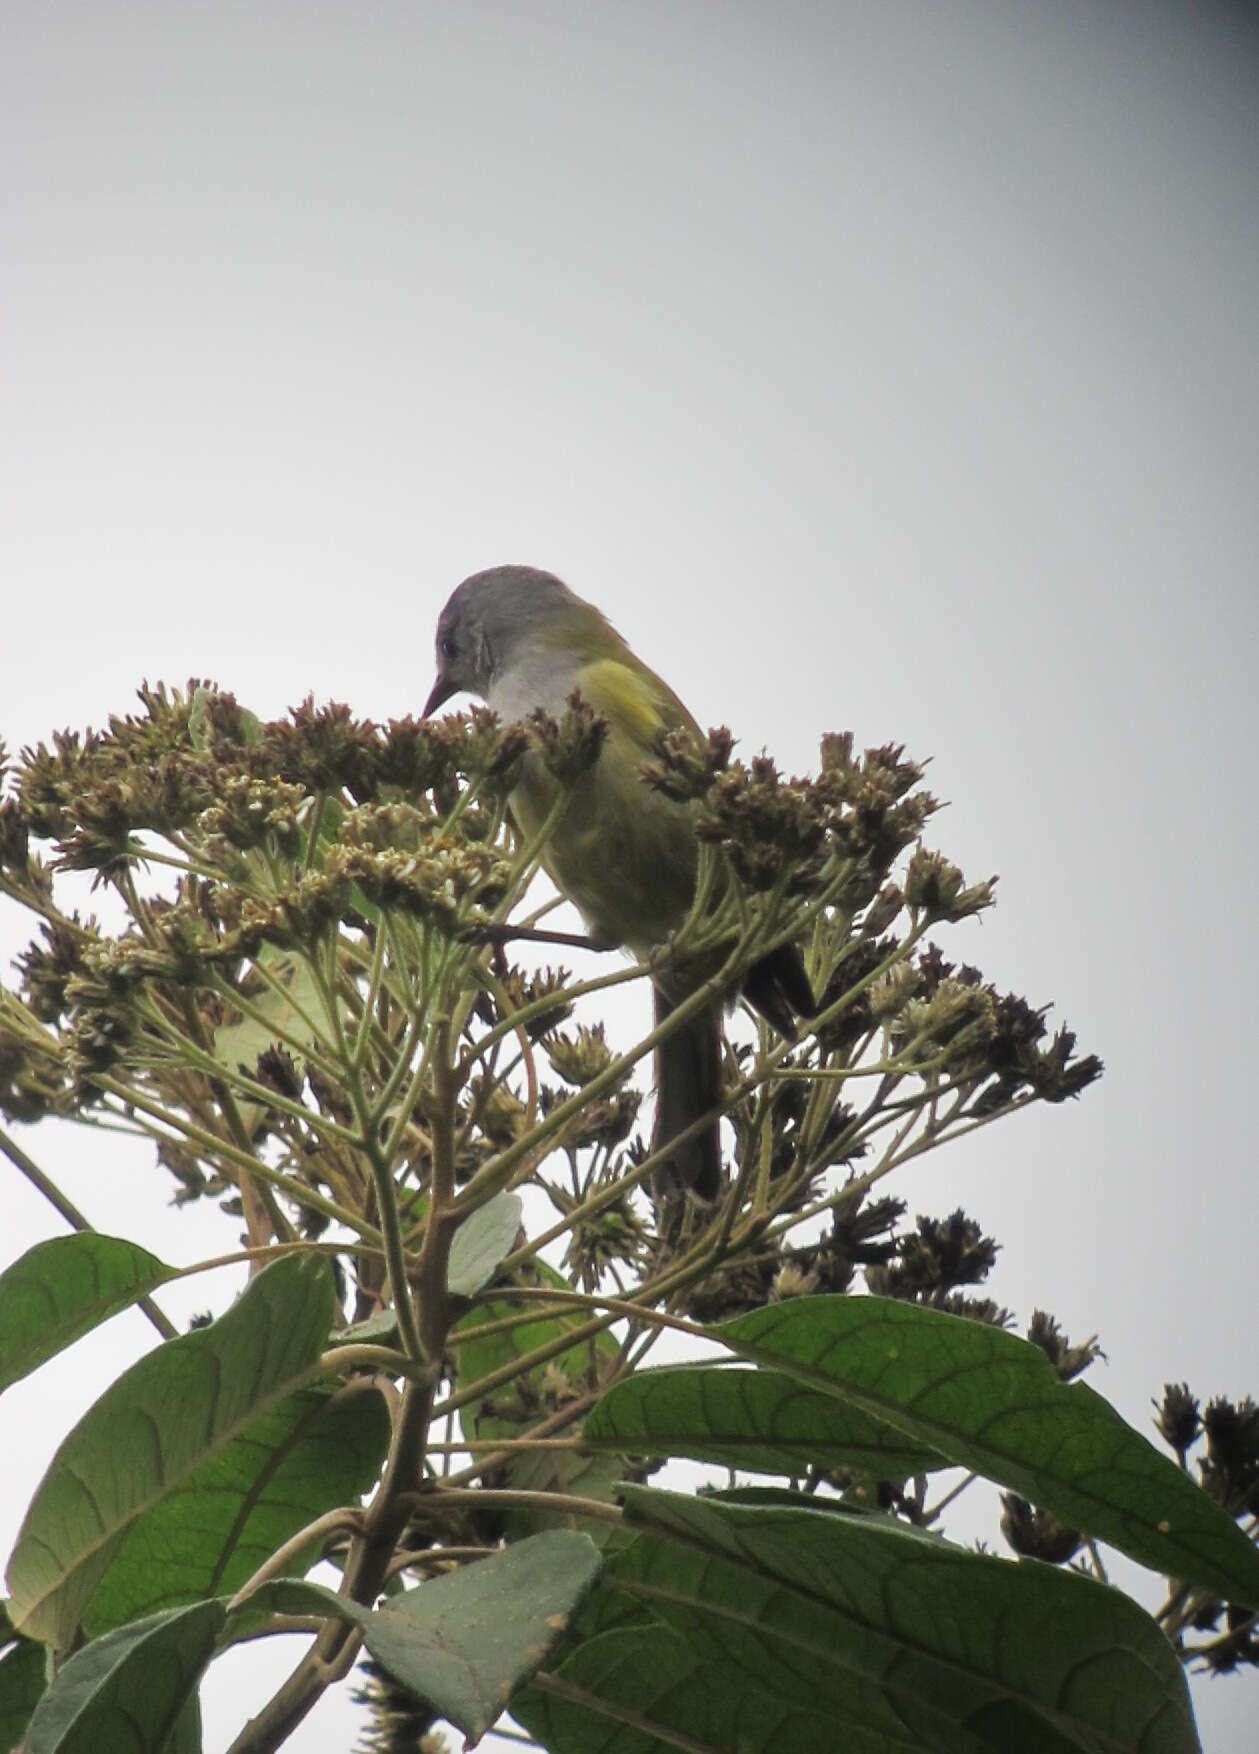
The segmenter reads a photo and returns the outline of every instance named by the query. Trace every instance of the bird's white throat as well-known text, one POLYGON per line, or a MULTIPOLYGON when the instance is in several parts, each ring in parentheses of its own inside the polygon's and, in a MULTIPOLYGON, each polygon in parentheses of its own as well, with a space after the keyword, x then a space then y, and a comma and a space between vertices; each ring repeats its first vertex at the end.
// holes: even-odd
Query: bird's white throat
POLYGON ((505 724, 522 720, 539 708, 557 716, 563 711, 574 686, 575 665, 572 654, 543 647, 538 647, 518 656, 506 671, 492 678, 486 696, 487 703, 505 724))

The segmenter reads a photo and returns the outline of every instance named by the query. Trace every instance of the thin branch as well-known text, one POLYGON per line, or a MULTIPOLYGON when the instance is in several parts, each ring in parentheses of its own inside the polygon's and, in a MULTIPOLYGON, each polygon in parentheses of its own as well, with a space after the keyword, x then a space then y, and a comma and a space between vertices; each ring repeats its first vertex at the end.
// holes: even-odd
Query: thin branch
MULTIPOLYGON (((50 1203, 76 1232, 91 1234, 99 1234, 85 1216, 4 1130, 0 1128, 0 1150, 50 1203)), ((144 1295, 137 1299, 135 1305, 146 1317, 164 1340, 175 1338, 179 1331, 150 1296, 144 1295)))
POLYGON ((276 1549, 233 1596, 227 1606, 229 1613, 241 1606, 254 1591, 271 1578, 281 1574, 310 1545, 344 1529, 356 1529, 361 1526, 362 1512, 360 1508, 346 1506, 329 1511, 311 1522, 276 1549))
POLYGON ((619 1526, 624 1522, 624 1514, 620 1507, 602 1501, 568 1493, 519 1489, 465 1488, 435 1484, 429 1491, 407 1495, 408 1509, 428 1511, 444 1503, 465 1505, 471 1508, 527 1509, 559 1512, 606 1521, 619 1526))

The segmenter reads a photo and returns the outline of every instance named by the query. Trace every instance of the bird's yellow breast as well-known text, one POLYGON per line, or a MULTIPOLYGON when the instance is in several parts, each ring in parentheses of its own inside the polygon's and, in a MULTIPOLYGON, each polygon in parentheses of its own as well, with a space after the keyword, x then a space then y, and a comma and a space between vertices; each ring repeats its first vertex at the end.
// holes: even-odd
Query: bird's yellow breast
MULTIPOLYGON (((665 731, 694 723, 671 690, 650 672, 609 658, 586 663, 573 674, 573 682, 585 702, 609 722, 604 745, 594 766, 576 782, 547 846, 543 862, 559 888, 573 900, 598 940, 643 951, 664 942, 686 915, 693 895, 698 852, 690 809, 648 786, 642 775, 643 765, 657 754, 665 731)), ((511 803, 519 826, 527 836, 540 828, 556 796, 556 787, 537 756, 527 756, 511 803)))

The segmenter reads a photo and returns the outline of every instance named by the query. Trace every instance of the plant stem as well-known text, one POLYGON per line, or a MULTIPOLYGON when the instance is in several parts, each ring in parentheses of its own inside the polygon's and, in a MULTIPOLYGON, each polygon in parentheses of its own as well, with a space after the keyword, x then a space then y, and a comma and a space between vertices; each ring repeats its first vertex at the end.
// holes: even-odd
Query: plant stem
POLYGON ((450 1317, 447 1278, 449 1254, 458 1221, 455 1202, 454 1137, 458 1083, 451 1062, 451 1031, 449 1018, 442 1016, 433 1021, 432 1046, 435 1110, 432 1122, 432 1165, 429 1212, 416 1275, 416 1300, 419 1306, 420 1337, 424 1355, 435 1368, 440 1368, 450 1317))

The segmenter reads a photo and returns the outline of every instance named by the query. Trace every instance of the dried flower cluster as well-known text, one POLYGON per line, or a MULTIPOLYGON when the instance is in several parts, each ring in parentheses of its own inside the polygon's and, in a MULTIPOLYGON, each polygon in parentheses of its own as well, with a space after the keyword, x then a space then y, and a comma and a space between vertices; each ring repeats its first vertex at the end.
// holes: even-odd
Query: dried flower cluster
MULTIPOLYGON (((229 695, 194 680, 182 691, 145 687, 140 712, 24 752, 0 813, 0 888, 39 920, 37 936, 18 960, 18 989, 0 997, 0 1110, 22 1122, 53 1113, 149 1133, 183 1200, 211 1194, 246 1216, 254 1242, 341 1224, 368 1243, 376 1232, 376 1176, 396 1182, 417 1236, 440 1101, 431 1042, 435 1019, 455 1024, 455 1178, 478 1189, 538 1179, 569 1224, 568 1261, 582 1285, 683 1275, 695 1308, 726 1308, 722 1273, 697 1273, 693 1245, 703 1214, 661 1210, 653 1240, 635 1188, 644 1180, 635 1053, 617 1055, 600 1024, 561 1030, 573 1007, 566 973, 510 968, 496 947, 533 874, 513 843, 507 802, 515 767, 530 742, 563 785, 597 761, 605 727, 576 696, 563 719, 504 727, 489 713, 378 726, 308 700, 285 720, 262 724, 229 695), (123 904, 120 932, 61 903, 64 873, 89 872, 123 904)), ((727 1240, 765 1295, 846 1285, 854 1262, 873 1259, 860 1227, 880 1233, 889 1209, 866 1191, 914 1150, 1028 1101, 1074 1095, 1100 1070, 1063 1031, 1046 1046, 1043 1013, 946 961, 923 933, 989 906, 992 884, 973 885, 918 838, 936 807, 915 764, 892 746, 855 756, 851 736, 827 737, 817 777, 785 780, 766 756, 738 763, 727 730, 703 739, 671 735, 643 780, 688 803, 718 875, 682 936, 709 968, 718 947, 731 987, 767 946, 793 938, 804 949, 820 1010, 803 1041, 736 1047, 729 1105, 738 1201, 756 1218, 727 1240), (785 1242, 797 1221, 830 1210, 836 1234, 798 1259, 785 1242)), ((383 1290, 378 1257, 359 1257, 360 1310, 383 1290)))
MULTIPOLYGON (((1204 1412, 1187 1384, 1166 1384, 1162 1403, 1155 1403, 1157 1431, 1188 1471, 1190 1455, 1203 1446, 1195 1461, 1202 1487, 1252 1533, 1259 1513, 1259 1407, 1250 1396, 1236 1402, 1220 1396, 1209 1401, 1204 1412)), ((1201 1590, 1183 1587, 1175 1588, 1163 1617, 1167 1631, 1178 1640, 1187 1659, 1198 1659, 1215 1674, 1243 1667, 1259 1667, 1259 1630, 1254 1613, 1201 1590), (1214 1635, 1204 1644, 1190 1641, 1189 1632, 1214 1635)))

